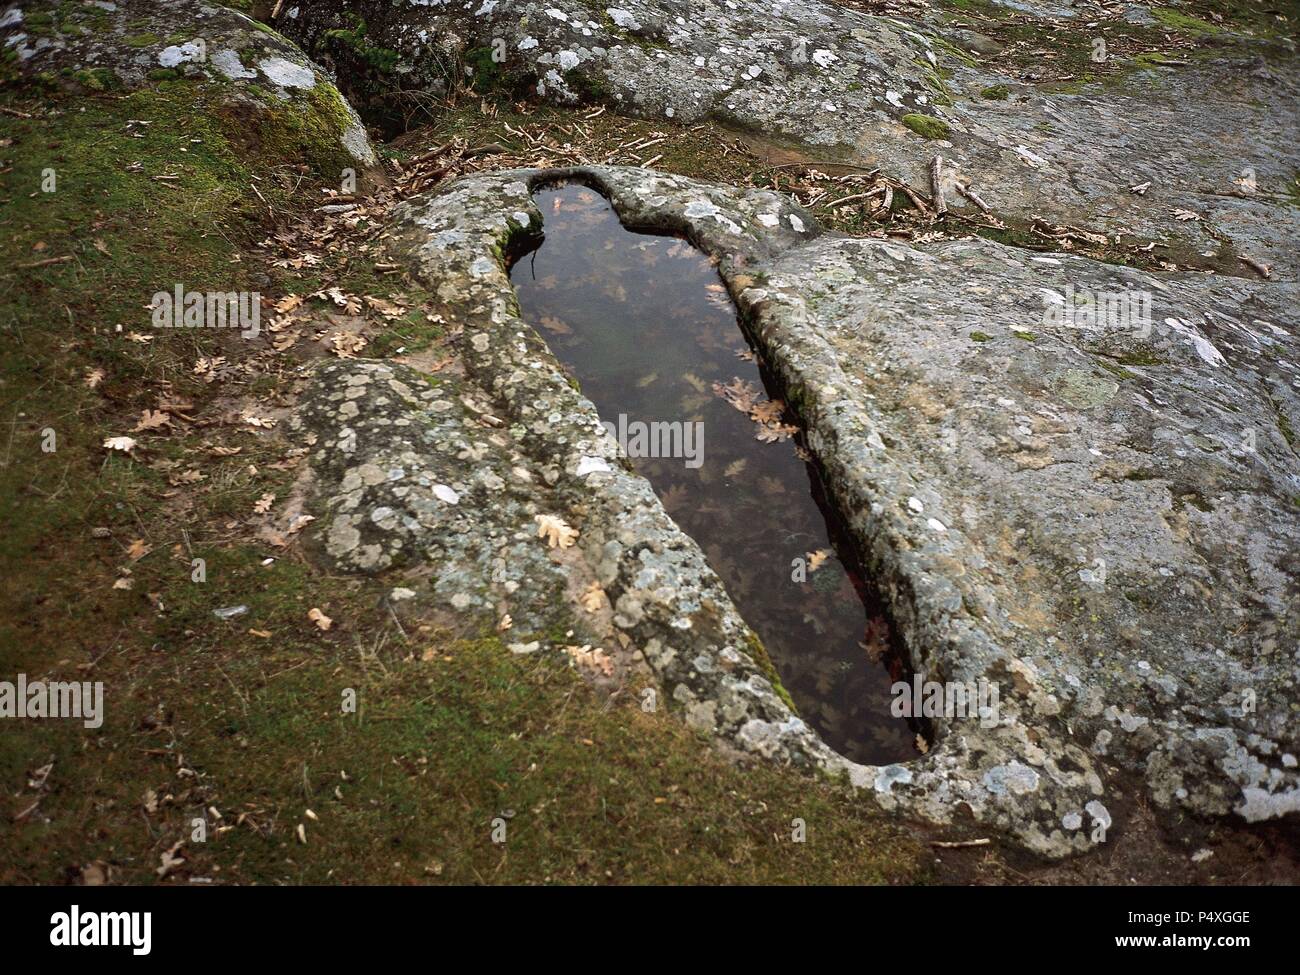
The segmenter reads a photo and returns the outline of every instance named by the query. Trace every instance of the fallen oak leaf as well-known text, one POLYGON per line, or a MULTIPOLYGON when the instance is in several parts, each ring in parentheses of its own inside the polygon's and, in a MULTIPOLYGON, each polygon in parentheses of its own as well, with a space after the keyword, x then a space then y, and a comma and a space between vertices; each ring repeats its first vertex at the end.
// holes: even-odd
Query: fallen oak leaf
POLYGON ((137 441, 128 436, 107 437, 103 442, 103 447, 109 450, 114 450, 124 452, 129 454, 137 445, 137 441))
POLYGON ((580 604, 589 613, 595 614, 608 605, 608 598, 598 581, 593 581, 582 594, 579 598, 580 604))
POLYGON ((346 330, 339 330, 330 335, 328 339, 332 353, 341 358, 350 358, 364 349, 368 345, 368 340, 362 336, 354 332, 346 330))
POLYGON ((551 548, 567 548, 572 546, 579 534, 577 530, 568 525, 564 520, 556 516, 547 514, 536 515, 534 519, 538 526, 537 537, 545 539, 551 548))
POLYGON ((180 841, 161 854, 161 863, 155 872, 161 880, 178 867, 185 863, 184 858, 175 854, 184 845, 184 841, 180 841))
POLYGON ((145 409, 135 427, 133 427, 132 432, 158 430, 165 426, 171 426, 172 418, 166 413, 160 410, 154 411, 145 409))
POLYGON ((300 531, 317 518, 309 514, 299 514, 292 519, 287 530, 288 534, 295 534, 300 531))
POLYGON ((336 285, 322 292, 315 293, 312 297, 331 300, 336 306, 345 308, 348 314, 355 315, 361 311, 361 303, 356 297, 343 293, 336 285))
POLYGON ((192 371, 194 375, 206 375, 211 373, 226 362, 225 356, 216 356, 211 358, 205 357, 201 357, 196 361, 192 371))
POLYGON ((406 309, 399 305, 378 297, 366 296, 364 301, 384 317, 392 319, 400 317, 406 313, 406 309))

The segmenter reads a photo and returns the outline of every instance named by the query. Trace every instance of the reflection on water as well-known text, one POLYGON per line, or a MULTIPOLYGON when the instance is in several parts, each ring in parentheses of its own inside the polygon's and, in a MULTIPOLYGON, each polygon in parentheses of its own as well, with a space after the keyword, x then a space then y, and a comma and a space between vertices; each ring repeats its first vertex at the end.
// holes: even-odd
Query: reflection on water
POLYGON ((916 757, 915 728, 889 714, 889 685, 901 676, 890 648, 889 630, 876 605, 866 598, 849 550, 823 513, 821 480, 791 436, 791 418, 768 400, 763 378, 737 322, 734 307, 711 260, 683 240, 626 232, 603 196, 572 183, 535 194, 544 216, 545 239, 540 248, 516 260, 510 272, 525 319, 540 331, 608 423, 636 431, 635 422, 702 423, 702 453, 671 458, 631 457, 635 468, 650 480, 674 520, 700 544, 740 611, 761 638, 802 716, 841 754, 858 761, 880 764, 916 757), (798 560, 807 576, 798 582, 798 560))

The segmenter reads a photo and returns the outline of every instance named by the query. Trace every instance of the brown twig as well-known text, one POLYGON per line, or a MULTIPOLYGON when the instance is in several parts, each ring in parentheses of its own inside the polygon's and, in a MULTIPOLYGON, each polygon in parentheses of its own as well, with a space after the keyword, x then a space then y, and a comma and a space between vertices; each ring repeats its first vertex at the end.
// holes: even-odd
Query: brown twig
POLYGON ((932 193, 936 215, 941 217, 947 214, 947 205, 943 195, 942 182, 942 158, 937 155, 932 158, 930 165, 930 178, 932 193))
POLYGON ((1260 274, 1263 278, 1267 279, 1271 278, 1271 267, 1247 255, 1240 255, 1239 260, 1260 274))
POLYGON ((957 183, 956 187, 960 195, 971 201, 985 214, 991 214, 991 209, 967 184, 957 183))
POLYGON ((54 257, 41 260, 35 262, 25 263, 16 266, 20 269, 32 269, 69 262, 73 260, 73 255, 65 255, 58 257, 54 257))
POLYGON ((924 214, 929 215, 930 211, 930 204, 904 182, 890 180, 890 185, 904 193, 918 210, 924 214))

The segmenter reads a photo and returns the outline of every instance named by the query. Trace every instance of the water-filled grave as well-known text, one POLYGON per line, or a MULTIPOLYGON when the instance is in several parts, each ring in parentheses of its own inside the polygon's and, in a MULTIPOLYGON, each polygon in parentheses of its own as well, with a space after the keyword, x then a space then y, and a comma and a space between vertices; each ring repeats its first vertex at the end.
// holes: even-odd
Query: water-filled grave
POLYGON ((857 565, 850 544, 828 504, 821 477, 803 445, 793 415, 767 392, 775 388, 760 366, 740 326, 735 307, 712 261, 684 239, 629 232, 600 193, 579 184, 537 190, 535 199, 545 218, 541 245, 513 260, 511 275, 524 318, 546 338, 554 354, 574 376, 639 473, 650 481, 670 515, 701 547, 745 619, 760 637, 802 717, 838 752, 856 761, 880 765, 917 756, 917 726, 890 715, 890 685, 905 677, 890 637, 890 628, 857 565))

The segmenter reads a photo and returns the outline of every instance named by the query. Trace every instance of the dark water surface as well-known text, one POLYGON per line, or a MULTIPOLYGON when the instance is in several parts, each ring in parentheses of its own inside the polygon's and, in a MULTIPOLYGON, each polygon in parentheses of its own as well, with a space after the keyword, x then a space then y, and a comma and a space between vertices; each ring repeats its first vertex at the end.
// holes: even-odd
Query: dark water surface
POLYGON ((841 531, 827 517, 819 474, 800 455, 797 439, 761 442, 792 420, 769 404, 764 379, 738 323, 735 309, 711 260, 682 239, 631 233, 623 228, 607 201, 592 189, 572 184, 537 192, 535 198, 544 216, 544 243, 515 261, 510 272, 525 319, 538 329, 606 421, 703 423, 702 452, 678 458, 631 457, 633 465, 650 481, 674 520, 700 544, 740 611, 761 638, 801 714, 837 752, 857 761, 879 764, 916 757, 915 728, 889 714, 889 685, 902 676, 890 647, 888 625, 866 592, 841 531), (803 582, 792 580, 796 558, 809 564, 825 556, 803 582), (758 420, 735 406, 751 404, 758 420))

